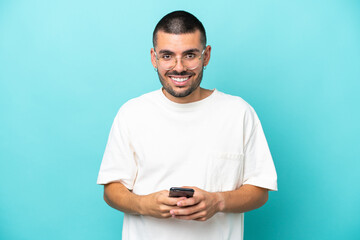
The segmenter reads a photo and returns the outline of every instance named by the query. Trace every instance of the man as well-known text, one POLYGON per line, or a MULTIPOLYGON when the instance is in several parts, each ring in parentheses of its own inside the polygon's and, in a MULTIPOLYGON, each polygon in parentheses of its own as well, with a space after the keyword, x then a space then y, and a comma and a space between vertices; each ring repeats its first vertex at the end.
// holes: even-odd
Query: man
POLYGON ((259 119, 253 109, 241 98, 225 94, 215 90, 208 90, 200 87, 204 69, 210 61, 211 47, 206 45, 206 36, 204 27, 196 17, 184 11, 175 11, 162 18, 154 30, 151 60, 162 84, 162 89, 144 95, 129 101, 121 107, 114 121, 109 137, 98 177, 98 184, 104 184, 104 199, 112 207, 124 212, 123 239, 243 239, 243 213, 262 206, 268 200, 268 190, 277 190, 277 180, 275 169, 259 119), (169 187, 185 187, 195 189, 194 197, 180 198, 169 197, 169 187))

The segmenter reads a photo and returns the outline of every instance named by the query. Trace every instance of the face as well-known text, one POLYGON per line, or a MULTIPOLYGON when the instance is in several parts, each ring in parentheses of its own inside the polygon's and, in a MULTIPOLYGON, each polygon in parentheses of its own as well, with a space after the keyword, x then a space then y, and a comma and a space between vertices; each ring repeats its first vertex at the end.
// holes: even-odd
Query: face
POLYGON ((154 49, 151 49, 151 58, 153 66, 158 69, 157 70, 159 78, 164 90, 164 94, 172 101, 185 103, 200 100, 201 91, 200 86, 203 74, 203 67, 209 63, 211 47, 207 46, 205 50, 200 64, 197 68, 190 70, 185 67, 180 59, 187 53, 194 51, 200 53, 204 50, 200 40, 200 31, 196 30, 194 33, 180 34, 171 34, 160 31, 157 34, 157 44, 154 49), (160 53, 165 52, 177 57, 177 62, 173 69, 167 70, 161 67, 161 66, 156 58, 155 51, 158 57, 160 53))

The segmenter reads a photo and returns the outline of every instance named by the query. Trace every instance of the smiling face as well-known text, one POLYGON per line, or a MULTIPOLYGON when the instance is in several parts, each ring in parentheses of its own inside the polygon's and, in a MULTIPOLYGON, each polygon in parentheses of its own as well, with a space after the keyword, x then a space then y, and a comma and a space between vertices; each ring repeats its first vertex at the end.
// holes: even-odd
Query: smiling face
POLYGON ((201 90, 200 85, 203 74, 203 66, 205 66, 209 63, 211 47, 207 46, 204 52, 198 67, 194 69, 188 69, 183 64, 180 58, 185 58, 189 55, 190 56, 194 53, 200 55, 204 49, 204 48, 200 40, 200 31, 196 30, 194 33, 178 34, 172 34, 161 31, 157 32, 157 44, 154 49, 151 49, 151 58, 153 66, 157 68, 160 81, 163 86, 163 91, 166 97, 175 102, 182 103, 187 103, 197 101, 201 99, 201 90), (159 56, 165 54, 177 58, 176 64, 172 69, 168 70, 159 63, 159 56))

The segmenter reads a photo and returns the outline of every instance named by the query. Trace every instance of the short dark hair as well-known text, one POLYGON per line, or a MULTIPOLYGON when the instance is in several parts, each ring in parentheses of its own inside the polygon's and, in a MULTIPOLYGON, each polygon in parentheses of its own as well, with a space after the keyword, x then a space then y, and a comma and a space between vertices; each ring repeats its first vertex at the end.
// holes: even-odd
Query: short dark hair
POLYGON ((203 46, 206 47, 206 34, 205 29, 203 25, 195 16, 188 12, 184 11, 174 11, 164 16, 158 23, 155 28, 153 32, 153 46, 155 47, 157 43, 157 31, 164 31, 165 33, 178 34, 193 33, 197 30, 199 30, 201 35, 200 40, 203 46))

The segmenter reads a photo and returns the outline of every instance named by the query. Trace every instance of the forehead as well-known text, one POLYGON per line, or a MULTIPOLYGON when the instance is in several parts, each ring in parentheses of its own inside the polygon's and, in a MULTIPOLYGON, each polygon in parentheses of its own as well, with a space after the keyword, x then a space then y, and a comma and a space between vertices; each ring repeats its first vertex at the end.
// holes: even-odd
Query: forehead
POLYGON ((178 34, 164 33, 166 32, 162 31, 157 32, 157 38, 156 51, 165 50, 169 50, 175 52, 182 52, 187 50, 196 48, 200 50, 202 49, 202 45, 200 39, 201 35, 199 30, 196 30, 196 31, 192 33, 178 34))

